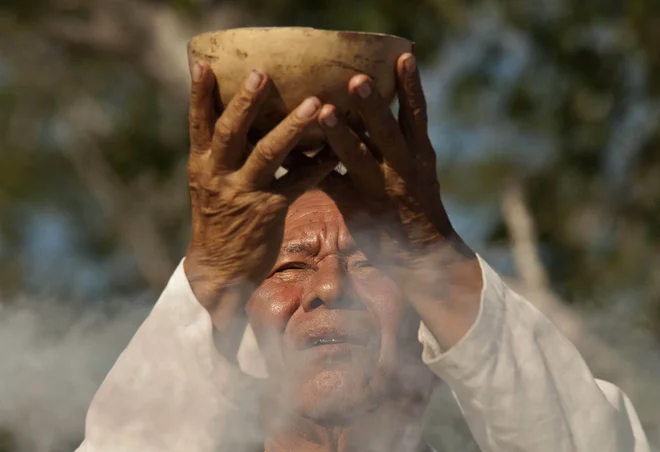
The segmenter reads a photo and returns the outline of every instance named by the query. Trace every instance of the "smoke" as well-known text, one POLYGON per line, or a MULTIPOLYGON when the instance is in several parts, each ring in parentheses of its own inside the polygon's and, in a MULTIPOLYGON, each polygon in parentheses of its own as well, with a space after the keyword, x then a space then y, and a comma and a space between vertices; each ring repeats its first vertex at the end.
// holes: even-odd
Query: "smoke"
POLYGON ((81 312, 60 302, 46 301, 20 301, 7 305, 0 304, 0 428, 14 437, 4 442, 14 443, 20 452, 45 452, 74 449, 83 437, 85 413, 97 388, 119 354, 148 313, 150 307, 121 304, 110 314, 97 310, 81 312))
MULTIPOLYGON (((97 309, 77 310, 61 302, 49 301, 36 302, 23 300, 9 305, 0 305, 0 452, 39 452, 72 451, 83 438, 85 414, 95 392, 115 360, 149 312, 150 306, 120 303, 110 313, 97 309), (11 432, 17 448, 8 448, 3 442, 3 431, 11 432)), ((582 312, 582 317, 588 319, 589 326, 616 349, 632 366, 632 372, 608 368, 598 358, 583 352, 595 375, 621 386, 632 399, 652 443, 660 441, 660 392, 656 387, 660 377, 660 351, 649 335, 634 326, 631 319, 616 310, 598 314, 582 312)), ((476 452, 477 448, 448 388, 442 384, 433 396, 427 415, 434 427, 426 437, 438 450, 476 452)), ((248 329, 239 351, 239 362, 243 370, 254 376, 265 378, 266 371, 252 332, 248 329)))

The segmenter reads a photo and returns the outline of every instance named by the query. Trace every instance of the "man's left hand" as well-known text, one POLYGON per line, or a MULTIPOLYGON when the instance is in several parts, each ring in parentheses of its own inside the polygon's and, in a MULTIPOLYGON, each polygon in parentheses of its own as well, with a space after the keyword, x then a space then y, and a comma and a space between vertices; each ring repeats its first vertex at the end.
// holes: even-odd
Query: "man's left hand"
MULTIPOLYGON (((352 78, 348 88, 362 120, 364 130, 353 130, 340 115, 333 105, 325 105, 319 116, 319 122, 325 133, 328 142, 348 170, 348 176, 361 195, 371 223, 377 225, 378 232, 386 234, 386 243, 380 244, 377 265, 388 266, 429 328, 446 347, 452 345, 466 332, 476 316, 479 306, 479 293, 482 285, 479 265, 475 255, 463 242, 453 228, 441 200, 436 170, 436 155, 428 136, 427 109, 416 62, 413 54, 404 54, 398 59, 396 67, 399 107, 398 121, 394 116, 386 100, 381 96, 369 76, 359 75, 352 78), (443 315, 438 309, 457 316, 450 324, 436 324, 435 319, 443 315)), ((444 316, 448 322, 452 316, 444 316)))
POLYGON ((348 88, 360 115, 367 135, 351 129, 332 105, 325 105, 318 118, 330 145, 346 167, 351 181, 366 199, 364 205, 371 217, 396 236, 391 238, 400 244, 401 252, 409 254, 406 265, 410 266, 417 256, 444 248, 448 241, 456 241, 458 237, 453 228, 442 203, 436 171, 436 155, 427 133, 427 119, 426 104, 415 59, 412 54, 404 54, 399 59, 396 66, 399 101, 399 119, 395 119, 387 102, 375 88, 371 79, 365 75, 356 75, 350 82, 348 88))

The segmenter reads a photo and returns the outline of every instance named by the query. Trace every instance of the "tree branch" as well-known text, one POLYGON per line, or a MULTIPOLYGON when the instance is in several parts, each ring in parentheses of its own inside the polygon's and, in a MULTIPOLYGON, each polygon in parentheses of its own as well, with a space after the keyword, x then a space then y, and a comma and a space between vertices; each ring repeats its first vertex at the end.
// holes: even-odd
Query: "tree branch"
POLYGON ((549 285, 549 279, 538 252, 538 246, 532 217, 525 203, 522 188, 518 180, 511 182, 505 189, 502 197, 501 206, 504 219, 509 232, 514 260, 521 283, 508 283, 519 292, 527 295, 529 299, 556 324, 558 328, 602 369, 630 376, 634 370, 629 362, 623 359, 617 351, 594 334, 577 311, 571 308, 553 293, 549 285))
POLYGON ((38 26, 52 39, 62 43, 131 58, 137 64, 141 66, 149 76, 160 83, 182 100, 187 100, 189 80, 186 46, 189 39, 203 30, 217 30, 231 27, 244 20, 235 5, 227 4, 218 5, 204 14, 201 23, 194 23, 171 7, 154 3, 129 0, 89 0, 84 4, 88 13, 83 17, 74 17, 70 14, 49 14, 38 26))
POLYGON ((71 162, 74 170, 100 205, 108 219, 116 228, 118 240, 128 249, 132 251, 137 261, 140 271, 151 289, 157 292, 161 291, 167 282, 173 268, 176 264, 168 254, 167 247, 156 224, 156 220, 150 215, 150 211, 142 206, 143 199, 136 199, 135 190, 126 186, 107 162, 92 135, 102 127, 101 110, 90 98, 83 105, 79 104, 70 108, 66 115, 76 127, 76 139, 68 148, 67 156, 71 162))

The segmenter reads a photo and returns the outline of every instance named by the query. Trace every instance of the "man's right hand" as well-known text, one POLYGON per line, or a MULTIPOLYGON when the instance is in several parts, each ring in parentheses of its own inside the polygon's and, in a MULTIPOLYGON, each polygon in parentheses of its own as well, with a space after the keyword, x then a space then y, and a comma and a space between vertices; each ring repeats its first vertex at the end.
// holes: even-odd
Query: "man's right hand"
POLYGON ((254 71, 247 77, 239 91, 218 118, 216 113, 214 99, 215 77, 208 65, 202 62, 195 64, 192 70, 192 84, 189 115, 191 148, 188 170, 192 210, 192 238, 184 263, 184 269, 195 295, 211 315, 217 330, 230 329, 231 318, 249 297, 245 290, 252 290, 262 282, 274 263, 281 245, 285 218, 288 207, 299 195, 322 180, 337 165, 337 160, 325 151, 277 180, 273 177, 290 150, 295 146, 306 129, 316 123, 321 103, 316 97, 309 98, 253 147, 248 143, 247 134, 269 89, 270 82, 267 76, 254 71))

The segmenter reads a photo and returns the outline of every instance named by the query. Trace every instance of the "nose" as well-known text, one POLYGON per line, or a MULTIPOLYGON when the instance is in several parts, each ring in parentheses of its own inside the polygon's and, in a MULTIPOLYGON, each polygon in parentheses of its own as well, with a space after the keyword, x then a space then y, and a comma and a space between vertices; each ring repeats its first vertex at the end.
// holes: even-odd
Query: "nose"
POLYGON ((333 256, 329 256, 324 259, 319 264, 309 291, 303 299, 302 304, 303 309, 308 312, 323 306, 329 309, 339 309, 351 304, 350 300, 354 298, 351 294, 346 292, 352 292, 350 281, 348 277, 347 272, 340 258, 333 256))

